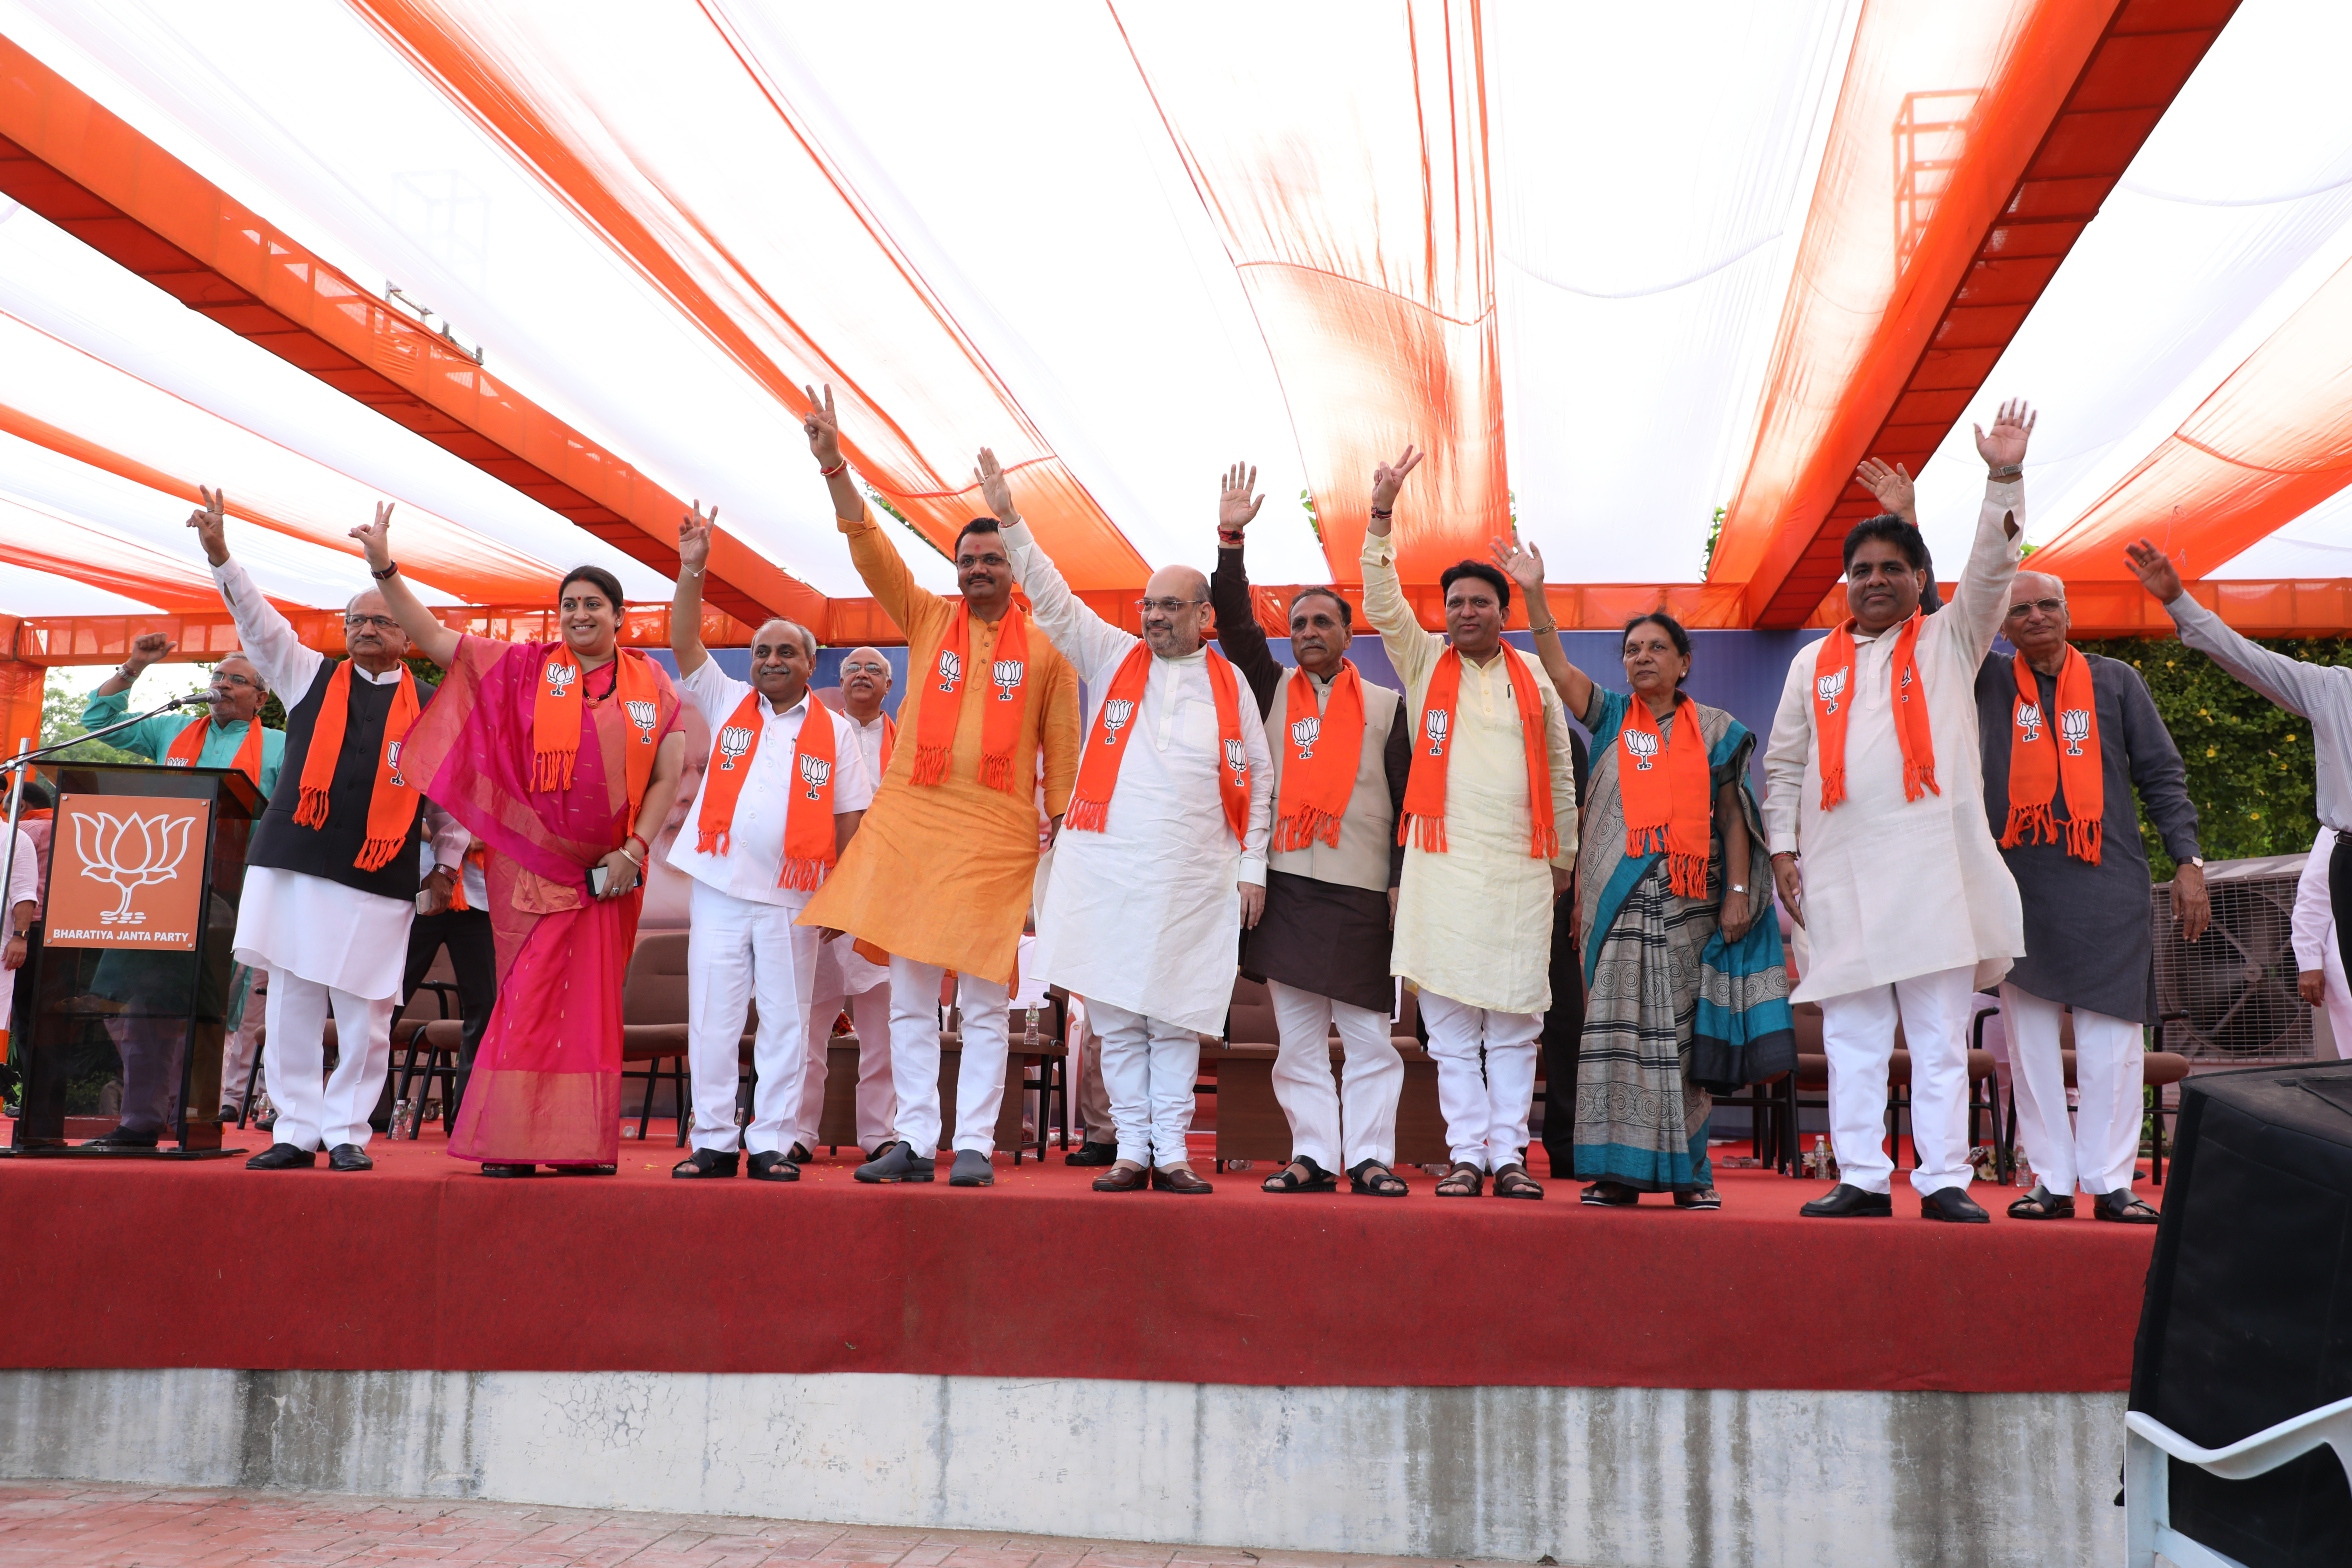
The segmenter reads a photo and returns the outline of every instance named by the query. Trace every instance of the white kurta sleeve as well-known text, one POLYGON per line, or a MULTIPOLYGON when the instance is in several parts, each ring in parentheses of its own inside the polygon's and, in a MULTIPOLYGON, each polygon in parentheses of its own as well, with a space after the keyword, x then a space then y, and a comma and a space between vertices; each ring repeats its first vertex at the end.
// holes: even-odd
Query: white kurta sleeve
POLYGON ((1798 852, 1803 790, 1812 742, 1811 677, 1816 658, 1814 646, 1802 647, 1791 662, 1765 754, 1766 795, 1762 807, 1770 854, 1798 852))
POLYGON ((1931 621, 1950 615, 1966 635, 1966 665, 1971 675, 1987 654, 2007 615, 2012 584, 2019 568, 2025 523, 2022 481, 1988 482, 1971 550, 1949 606, 1931 621), (2018 532, 2011 538, 2004 523, 2014 517, 2018 532))
POLYGON ((834 714, 835 731, 834 811, 836 815, 865 811, 871 805, 876 785, 858 738, 845 715, 834 714))
POLYGON ((1250 700, 1247 682, 1236 673, 1237 682, 1241 687, 1241 699, 1238 704, 1243 737, 1250 764, 1250 802, 1247 831, 1243 841, 1238 880, 1244 883, 1263 886, 1266 878, 1268 844, 1273 793, 1273 767, 1265 729, 1254 700, 1250 700))
POLYGON ((285 707, 291 708, 304 695, 326 658, 301 644, 292 626, 267 600, 234 557, 213 568, 214 579, 235 622, 243 651, 285 707))
POLYGON ((1377 536, 1367 532, 1361 556, 1365 614, 1381 637, 1392 664, 1406 685, 1408 700, 1415 685, 1423 684, 1437 656, 1436 639, 1420 627, 1404 597, 1394 564, 1396 554, 1394 536, 1377 536))
POLYGON ((423 805, 425 833, 430 842, 435 865, 462 874, 464 856, 474 843, 473 836, 456 818, 434 802, 427 800, 423 805))
POLYGON ((1103 620, 1071 591, 1046 553, 1037 545, 1026 523, 1002 529, 1016 579, 1031 602, 1033 620, 1091 686, 1123 660, 1141 640, 1103 620))
POLYGON ((2300 875, 2291 916, 2291 940, 2299 972, 2317 971, 2323 968, 2332 920, 2330 865, 2335 835, 2332 829, 2321 828, 2300 875))
POLYGON ((38 854, 30 836, 20 828, 16 832, 14 863, 10 875, 7 893, 7 912, 11 915, 18 904, 26 902, 37 902, 39 898, 39 879, 38 854))
POLYGON ((1543 705, 1546 747, 1556 827, 1560 848, 1550 863, 1562 869, 1574 870, 1577 858, 1579 814, 1574 781, 1573 754, 1565 707, 1548 677, 1534 658, 1520 657, 1518 672, 1533 679, 1543 705))

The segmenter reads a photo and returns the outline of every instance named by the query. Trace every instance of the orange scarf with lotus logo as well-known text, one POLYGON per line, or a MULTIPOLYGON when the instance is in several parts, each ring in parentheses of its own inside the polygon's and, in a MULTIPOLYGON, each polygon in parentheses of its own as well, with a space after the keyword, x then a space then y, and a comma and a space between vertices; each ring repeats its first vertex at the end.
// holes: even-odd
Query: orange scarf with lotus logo
POLYGON ((2017 690, 2010 736, 2009 811, 1999 846, 2006 848, 2042 841, 2057 842, 2060 836, 2053 809, 2057 785, 2063 780, 2069 815, 2063 827, 2067 854, 2096 866, 2101 860, 2104 805, 2104 778, 2092 675, 2087 659, 2070 645, 2054 686, 2055 727, 2041 701, 2037 674, 2022 655, 2012 661, 2017 690))
MULTIPOLYGON (((1425 693, 1398 832, 1398 844, 1416 844, 1424 853, 1446 853, 1445 817, 1450 745, 1456 734, 1463 657, 1450 645, 1437 661, 1425 693)), ((1511 660, 1509 686, 1521 724, 1531 821, 1530 858, 1549 860, 1560 851, 1549 771, 1544 711, 1536 673, 1526 660, 1505 644, 1497 655, 1511 660)))
MULTIPOLYGON (((1815 661, 1813 708, 1822 782, 1820 809, 1827 812, 1846 800, 1846 726, 1855 694, 1856 645, 1852 633, 1856 622, 1849 618, 1825 639, 1815 661)), ((1924 618, 1916 610, 1897 635, 1890 670, 1894 724, 1903 765, 1905 800, 1915 800, 1930 792, 1941 794, 1936 778, 1933 739, 1924 688, 1918 674, 1915 649, 1924 618)))
MULTIPOLYGON (((1064 820, 1065 829, 1106 832, 1108 808, 1144 694, 1153 655, 1148 645, 1139 640, 1118 667, 1083 749, 1081 765, 1064 820)), ((1217 717, 1220 756, 1219 789, 1224 816, 1237 842, 1245 842, 1249 807, 1249 759, 1241 732, 1238 679, 1231 665, 1215 649, 1204 647, 1205 662, 1217 717)))
MULTIPOLYGON (((558 643, 544 660, 535 697, 533 720, 533 790, 544 791, 569 790, 587 718, 584 695, 586 677, 578 660, 566 644, 558 643)), ((632 831, 651 775, 660 737, 655 732, 660 720, 660 676, 646 655, 636 649, 617 649, 615 692, 634 731, 625 747, 626 785, 632 831)))
POLYGON ((1353 662, 1343 658, 1323 711, 1318 715, 1312 678, 1301 668, 1290 676, 1283 716, 1283 755, 1271 848, 1280 851, 1308 848, 1317 838, 1335 847, 1360 764, 1365 718, 1361 681, 1353 662))
MULTIPOLYGON (((175 737, 164 760, 167 766, 193 767, 199 765, 202 751, 212 719, 207 717, 198 719, 183 728, 175 737)), ((232 768, 244 771, 258 789, 263 765, 262 726, 257 718, 247 721, 247 732, 230 764, 232 768)))
MULTIPOLYGON (((1001 619, 989 669, 983 673, 994 692, 985 702, 978 780, 986 786, 1014 793, 1013 756, 1026 706, 1025 691, 1028 668, 1028 616, 1015 606, 1001 619)), ((959 604, 929 671, 915 673, 931 682, 922 694, 912 783, 934 786, 945 782, 972 660, 969 604, 959 604)))
MULTIPOLYGON (((821 885, 838 858, 833 803, 837 729, 831 710, 809 695, 792 767, 778 887, 811 891, 821 885)), ((716 735, 696 822, 698 852, 723 856, 730 852, 733 813, 759 747, 765 723, 758 691, 748 691, 716 735)))
MULTIPOLYGON (((367 836, 354 863, 360 870, 375 871, 388 864, 407 842, 421 796, 401 774, 398 763, 405 736, 420 711, 414 674, 403 666, 385 723, 383 752, 379 755, 367 817, 367 836)), ((346 737, 353 664, 348 657, 337 664, 320 701, 300 778, 295 823, 315 830, 326 827, 330 790, 346 737)))
POLYGON ((1663 736, 1658 721, 1638 694, 1633 697, 1620 731, 1621 751, 1617 764, 1622 813, 1627 827, 1626 854, 1631 859, 1662 851, 1668 859, 1669 890, 1678 897, 1704 899, 1711 848, 1710 769, 1694 700, 1678 692, 1672 734, 1663 736))

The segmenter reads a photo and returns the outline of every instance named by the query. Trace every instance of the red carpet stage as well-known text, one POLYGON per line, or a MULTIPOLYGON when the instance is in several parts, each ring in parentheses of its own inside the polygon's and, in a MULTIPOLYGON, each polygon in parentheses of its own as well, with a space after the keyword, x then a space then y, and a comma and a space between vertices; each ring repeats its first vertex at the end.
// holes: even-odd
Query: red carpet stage
POLYGON ((893 1372, 1281 1385, 1501 1385, 1832 1390, 2111 1391, 2125 1388, 2153 1229, 2075 1221, 2010 1222, 1986 1188, 1991 1228, 1923 1222, 1899 1175, 1894 1220, 1802 1221, 1795 1209, 1826 1186, 1746 1170, 1722 1173, 1723 1211, 1680 1213, 1656 1198, 1632 1212, 1583 1207, 1564 1181, 1542 1202, 1436 1199, 1417 1170, 1407 1199, 1261 1193, 1266 1167, 1219 1177, 1215 1196, 1093 1194, 1088 1171, 999 1158, 994 1189, 858 1186, 850 1152, 817 1160, 797 1186, 673 1181, 674 1147, 659 1132, 650 1143, 625 1142, 619 1176, 492 1180, 445 1156, 440 1139, 373 1145, 374 1173, 248 1173, 237 1160, 189 1163, 24 1158, 0 1161, 0 1248, 10 1323, 0 1361, 8 1367, 893 1372))

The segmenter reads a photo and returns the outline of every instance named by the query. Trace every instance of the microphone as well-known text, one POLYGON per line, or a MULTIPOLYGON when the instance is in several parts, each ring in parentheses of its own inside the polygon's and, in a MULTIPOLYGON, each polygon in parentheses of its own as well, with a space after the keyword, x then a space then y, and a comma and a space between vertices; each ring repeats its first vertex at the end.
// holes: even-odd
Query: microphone
POLYGON ((208 689, 188 693, 173 699, 163 705, 166 710, 192 706, 210 706, 213 700, 212 693, 208 689))

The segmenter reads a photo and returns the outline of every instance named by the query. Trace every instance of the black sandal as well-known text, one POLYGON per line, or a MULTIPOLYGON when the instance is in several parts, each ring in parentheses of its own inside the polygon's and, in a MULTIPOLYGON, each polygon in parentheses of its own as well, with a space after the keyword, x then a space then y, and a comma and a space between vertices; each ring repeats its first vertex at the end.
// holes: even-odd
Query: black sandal
POLYGON ((1582 1189, 1579 1200, 1584 1204, 1594 1206, 1619 1207, 1638 1206, 1640 1192, 1624 1184, 1603 1178, 1582 1189))
POLYGON ((1409 1195, 1409 1185, 1387 1165, 1377 1160, 1367 1158, 1349 1169, 1350 1191, 1355 1194, 1388 1197, 1409 1195))
POLYGON ((532 1163, 508 1162, 486 1162, 480 1166, 480 1173, 485 1177, 506 1178, 528 1177, 535 1174, 536 1165, 532 1163))
POLYGON ((2076 1200, 2071 1194, 2061 1197, 2051 1192, 2038 1182, 2032 1190, 2009 1205, 2006 1211, 2009 1217, 2024 1220, 2043 1220, 2074 1217, 2076 1213, 2076 1200))
POLYGON ((2154 1225, 2160 1222, 2160 1212, 2126 1189, 2116 1192, 2096 1195, 2094 1202, 2094 1215, 2099 1220, 2138 1225, 2154 1225), (2111 1202, 2114 1198, 2122 1201, 2111 1202))
POLYGON ((1524 1164, 1510 1163, 1494 1172, 1494 1195, 1500 1198, 1528 1199, 1541 1200, 1545 1195, 1545 1189, 1533 1180, 1524 1164))
POLYGON ((1711 1186, 1687 1190, 1676 1190, 1673 1195, 1674 1205, 1679 1208, 1694 1210, 1719 1210, 1721 1206, 1720 1194, 1711 1186))
POLYGON ((1262 1185, 1262 1190, 1277 1194, 1322 1193, 1335 1191, 1337 1177, 1307 1156, 1295 1156, 1282 1170, 1268 1177, 1262 1185), (1307 1174, 1302 1177, 1298 1173, 1302 1168, 1307 1174))
POLYGON ((1434 1189, 1438 1197, 1474 1197, 1482 1195, 1485 1174, 1479 1167, 1465 1162, 1455 1162, 1434 1189))

